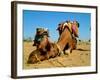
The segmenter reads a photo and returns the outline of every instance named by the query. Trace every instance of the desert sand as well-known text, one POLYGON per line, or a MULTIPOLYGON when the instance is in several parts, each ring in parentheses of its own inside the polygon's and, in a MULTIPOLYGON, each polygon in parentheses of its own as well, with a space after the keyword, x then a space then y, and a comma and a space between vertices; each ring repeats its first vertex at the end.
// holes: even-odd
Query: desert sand
POLYGON ((24 42, 23 48, 24 46, 23 51, 24 51, 23 56, 23 69, 34 69, 43 68, 47 68, 62 67, 77 67, 86 66, 90 66, 91 64, 91 52, 90 48, 91 48, 90 42, 78 42, 77 47, 77 49, 72 51, 73 52, 69 55, 64 55, 58 56, 54 58, 50 58, 49 60, 45 60, 34 64, 27 64, 27 62, 29 55, 32 51, 36 49, 36 47, 31 45, 34 43, 32 42, 24 42))

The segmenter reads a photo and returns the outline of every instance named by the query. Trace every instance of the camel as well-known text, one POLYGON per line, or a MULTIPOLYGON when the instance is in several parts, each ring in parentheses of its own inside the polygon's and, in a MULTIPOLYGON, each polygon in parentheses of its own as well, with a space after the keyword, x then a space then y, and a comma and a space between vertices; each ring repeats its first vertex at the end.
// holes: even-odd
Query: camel
MULTIPOLYGON (((69 30, 71 34, 73 39, 71 40, 70 45, 71 43, 72 47, 71 53, 73 49, 76 49, 77 41, 77 39, 75 38, 80 37, 78 35, 78 31, 79 23, 77 21, 73 21, 73 23, 69 22, 71 21, 65 21, 67 22, 63 22, 58 25, 59 27, 57 29, 59 32, 59 37, 63 31, 66 27, 69 27, 69 30)), ((69 46, 68 44, 67 44, 64 49, 64 53, 70 53, 68 52, 67 51, 67 50, 69 46)), ((67 35, 67 34, 66 33, 66 35, 67 35)))
POLYGON ((44 60, 44 58, 46 58, 47 57, 47 54, 46 53, 47 53, 47 51, 49 51, 50 48, 50 42, 48 37, 49 37, 48 31, 42 28, 37 28, 37 30, 36 30, 36 36, 35 37, 33 46, 36 46, 38 48, 36 50, 31 52, 31 54, 29 55, 29 58, 28 58, 28 63, 33 63, 34 62, 40 61, 40 59, 42 60, 44 60), (39 59, 39 58, 41 58, 39 59), (38 56, 38 57, 37 57, 38 56))

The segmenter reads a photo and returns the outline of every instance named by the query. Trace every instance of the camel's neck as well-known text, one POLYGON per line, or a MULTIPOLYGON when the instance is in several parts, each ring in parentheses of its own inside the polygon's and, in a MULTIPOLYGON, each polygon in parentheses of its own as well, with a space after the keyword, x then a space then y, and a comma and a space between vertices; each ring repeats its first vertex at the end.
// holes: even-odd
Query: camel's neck
POLYGON ((60 36, 60 37, 57 43, 60 47, 62 51, 64 49, 66 45, 69 41, 71 39, 71 35, 68 29, 66 28, 62 33, 60 36))

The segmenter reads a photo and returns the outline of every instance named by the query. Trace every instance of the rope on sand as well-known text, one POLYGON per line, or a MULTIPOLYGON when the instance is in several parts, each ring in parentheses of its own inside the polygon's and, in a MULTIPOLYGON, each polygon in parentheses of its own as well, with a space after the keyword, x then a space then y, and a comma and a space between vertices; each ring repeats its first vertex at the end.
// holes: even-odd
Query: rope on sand
POLYGON ((52 61, 48 60, 48 62, 54 66, 56 66, 52 61))
POLYGON ((62 67, 66 67, 64 64, 57 59, 56 58, 56 62, 59 63, 62 67))
POLYGON ((37 56, 37 54, 34 54, 36 58, 40 63, 41 61, 37 56))

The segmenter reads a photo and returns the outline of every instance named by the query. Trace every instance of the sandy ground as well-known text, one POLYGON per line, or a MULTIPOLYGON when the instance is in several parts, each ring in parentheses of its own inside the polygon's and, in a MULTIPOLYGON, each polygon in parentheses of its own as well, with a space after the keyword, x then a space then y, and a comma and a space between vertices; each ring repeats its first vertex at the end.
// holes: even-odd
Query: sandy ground
POLYGON ((64 55, 49 59, 50 60, 46 60, 33 64, 27 64, 28 57, 31 52, 37 48, 32 46, 33 43, 31 42, 24 42, 24 47, 23 52, 24 50, 23 57, 23 69, 28 69, 37 68, 35 69, 40 68, 46 68, 61 67, 73 67, 86 66, 90 66, 91 64, 90 65, 91 61, 90 63, 91 59, 90 44, 89 42, 82 42, 78 43, 77 48, 75 51, 74 49, 70 55, 64 55))

